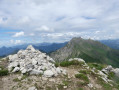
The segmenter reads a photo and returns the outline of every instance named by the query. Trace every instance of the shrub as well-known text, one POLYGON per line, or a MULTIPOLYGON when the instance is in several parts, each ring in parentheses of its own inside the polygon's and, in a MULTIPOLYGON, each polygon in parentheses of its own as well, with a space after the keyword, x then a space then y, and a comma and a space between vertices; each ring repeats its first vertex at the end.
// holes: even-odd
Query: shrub
POLYGON ((71 60, 73 61, 64 61, 60 63, 60 66, 66 67, 72 65, 80 65, 84 64, 84 62, 80 62, 76 60, 71 60))
POLYGON ((65 67, 70 66, 70 62, 68 61, 64 61, 60 63, 60 66, 65 67))
POLYGON ((1 70, 0 71, 0 76, 3 76, 8 75, 8 70, 3 70, 5 69, 1 70))
POLYGON ((17 78, 13 79, 14 82, 18 82, 21 81, 17 78))
POLYGON ((88 78, 85 74, 81 73, 82 74, 76 74, 75 77, 78 78, 79 78, 83 80, 87 83, 89 83, 89 79, 88 78))
POLYGON ((68 85, 70 82, 69 81, 65 81, 64 79, 63 83, 65 86, 69 86, 68 85))
POLYGON ((78 72, 85 74, 89 74, 91 72, 88 70, 81 70, 78 72))
POLYGON ((83 88, 79 88, 78 90, 83 90, 83 88))
POLYGON ((107 83, 100 77, 96 78, 98 79, 98 83, 102 85, 104 88, 104 90, 112 90, 113 87, 108 83, 107 83))
POLYGON ((91 67, 89 68, 95 68, 99 70, 102 70, 104 67, 104 65, 95 63, 89 63, 87 64, 91 67))
POLYGON ((82 87, 88 84, 86 82, 82 82, 78 81, 77 83, 78 87, 82 87))
POLYGON ((55 67, 59 67, 59 63, 57 61, 55 64, 55 67))
POLYGON ((71 62, 70 60, 71 65, 80 65, 84 64, 84 62, 80 62, 76 60, 72 60, 71 62))
POLYGON ((21 79, 22 80, 26 79, 28 77, 27 73, 26 75, 23 75, 21 79))
POLYGON ((113 72, 109 72, 108 75, 108 79, 113 79, 115 75, 115 73, 113 72))
POLYGON ((64 85, 60 84, 59 83, 58 88, 60 90, 62 90, 64 85))

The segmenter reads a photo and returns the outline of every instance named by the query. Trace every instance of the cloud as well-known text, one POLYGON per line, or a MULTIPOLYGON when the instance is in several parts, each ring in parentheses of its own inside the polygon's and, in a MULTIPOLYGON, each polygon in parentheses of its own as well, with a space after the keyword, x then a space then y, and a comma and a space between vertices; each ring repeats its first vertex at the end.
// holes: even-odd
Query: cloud
POLYGON ((13 35, 13 37, 17 37, 24 36, 24 32, 22 31, 20 32, 18 32, 13 35))
POLYGON ((55 30, 44 25, 43 25, 39 28, 34 29, 37 31, 38 31, 51 32, 53 32, 55 30))
POLYGON ((29 36, 34 36, 35 34, 34 33, 30 33, 29 36))
POLYGON ((24 42, 20 40, 10 40, 11 44, 16 44, 14 45, 21 44, 24 42))
MULTIPOLYGON (((119 38, 119 33, 117 33, 119 29, 119 0, 108 0, 108 2, 104 0, 17 0, 13 1, 7 0, 0 0, 0 28, 8 29, 13 30, 21 30, 22 32, 23 33, 19 32, 12 36, 14 37, 24 36, 24 32, 25 33, 25 37, 23 37, 29 41, 29 37, 31 39, 36 39, 32 41, 37 41, 41 42, 46 41, 51 42, 61 41, 65 40, 70 39, 75 36, 81 36, 85 38, 102 39, 107 39, 111 37, 111 39, 114 39, 119 38), (47 38, 51 37, 49 40, 47 38)), ((12 38, 11 35, 8 34, 9 37, 6 38, 12 38)))

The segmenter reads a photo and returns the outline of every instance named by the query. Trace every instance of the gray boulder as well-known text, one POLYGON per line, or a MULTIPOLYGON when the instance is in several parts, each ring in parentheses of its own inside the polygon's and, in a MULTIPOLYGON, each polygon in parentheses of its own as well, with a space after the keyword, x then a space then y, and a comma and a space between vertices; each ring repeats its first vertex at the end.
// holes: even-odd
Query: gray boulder
POLYGON ((30 73, 30 75, 34 75, 35 74, 36 75, 43 74, 43 72, 44 71, 40 70, 41 71, 33 69, 30 73))
POLYGON ((44 70, 44 76, 47 77, 51 77, 55 74, 50 70, 46 70, 45 72, 44 70))
POLYGON ((37 90, 36 87, 29 87, 28 90, 37 90))
POLYGON ((16 72, 20 70, 20 68, 19 67, 15 67, 12 72, 16 72))

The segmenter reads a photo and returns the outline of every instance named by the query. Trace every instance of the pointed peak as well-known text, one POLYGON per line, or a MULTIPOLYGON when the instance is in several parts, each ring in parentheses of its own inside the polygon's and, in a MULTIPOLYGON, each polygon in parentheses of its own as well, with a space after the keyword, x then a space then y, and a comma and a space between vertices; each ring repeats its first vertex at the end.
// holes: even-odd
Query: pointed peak
POLYGON ((30 50, 35 51, 34 47, 31 45, 29 45, 26 49, 26 50, 30 50))

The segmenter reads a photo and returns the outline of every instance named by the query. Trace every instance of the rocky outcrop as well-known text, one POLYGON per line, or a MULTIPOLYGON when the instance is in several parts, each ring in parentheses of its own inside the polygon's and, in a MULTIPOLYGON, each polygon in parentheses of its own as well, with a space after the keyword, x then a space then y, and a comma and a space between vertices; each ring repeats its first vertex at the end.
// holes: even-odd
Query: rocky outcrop
POLYGON ((72 58, 67 61, 70 61, 77 60, 77 61, 85 63, 85 61, 83 59, 79 58, 72 58))
POLYGON ((35 75, 42 74, 44 74, 42 75, 48 77, 57 76, 59 74, 64 73, 64 70, 60 69, 61 68, 56 68, 54 64, 53 64, 55 61, 44 53, 40 52, 39 50, 35 50, 30 44, 26 49, 27 50, 20 50, 17 54, 11 55, 9 57, 9 61, 8 70, 12 72, 16 72, 21 71, 21 73, 29 73, 30 75, 37 74, 35 75))
POLYGON ((113 72, 118 78, 119 76, 119 68, 114 68, 110 65, 107 66, 107 67, 102 70, 102 72, 106 73, 107 75, 109 72, 113 72))

